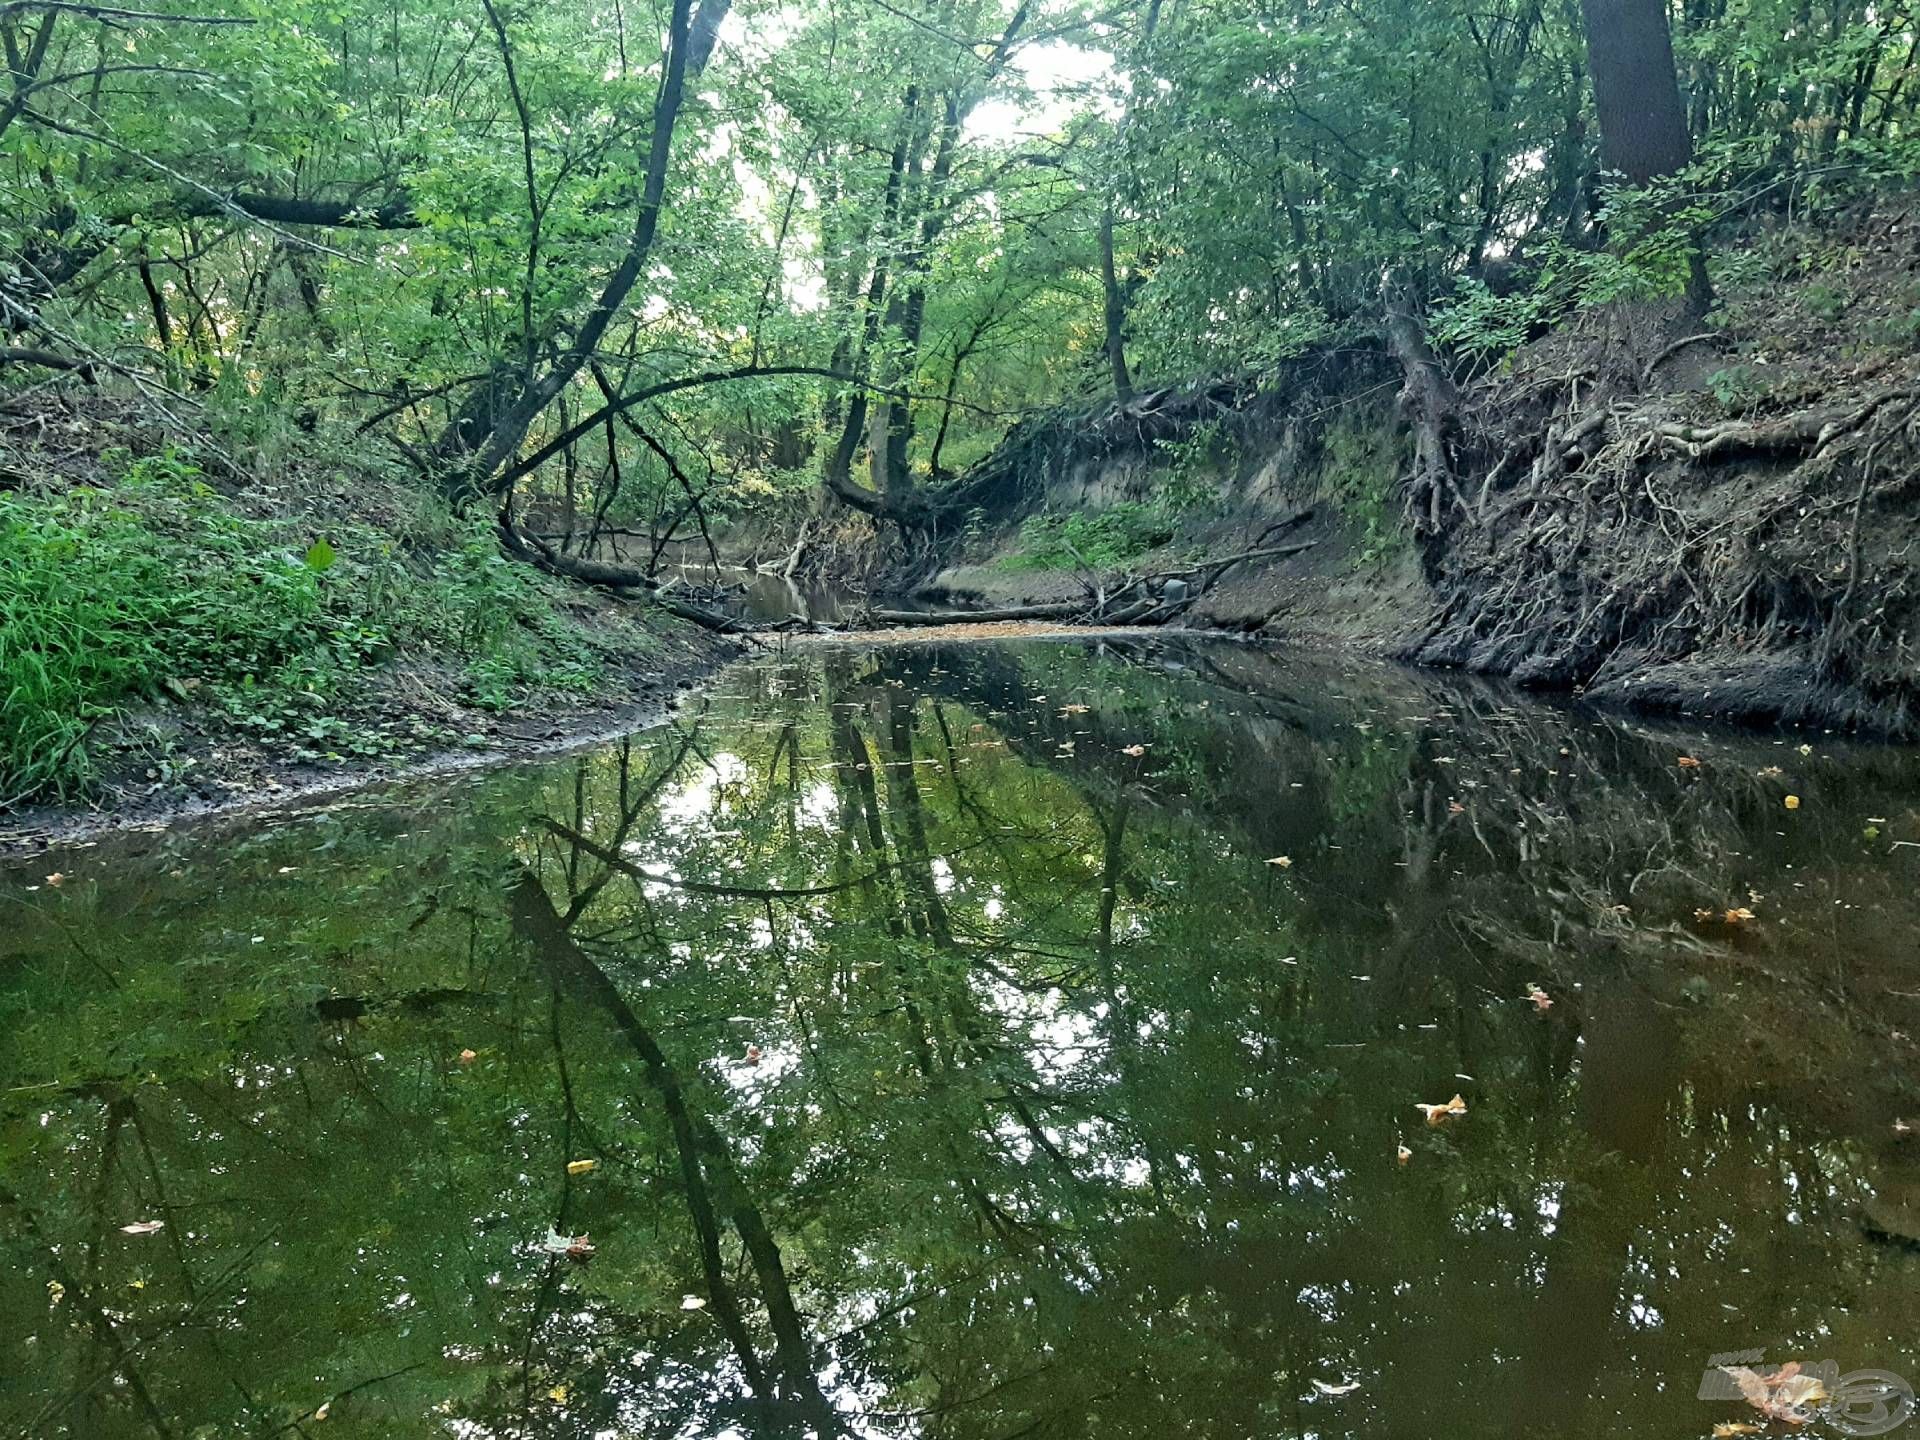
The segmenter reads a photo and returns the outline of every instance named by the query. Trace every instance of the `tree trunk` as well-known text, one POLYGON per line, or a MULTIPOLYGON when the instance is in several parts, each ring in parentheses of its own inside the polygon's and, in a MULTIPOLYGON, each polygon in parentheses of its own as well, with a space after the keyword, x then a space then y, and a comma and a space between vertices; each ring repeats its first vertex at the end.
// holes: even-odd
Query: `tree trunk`
POLYGON ((1133 389, 1125 354, 1124 331, 1126 316, 1126 301, 1118 279, 1114 248, 1114 206, 1110 197, 1103 211, 1100 227, 1102 277, 1105 297, 1105 344, 1117 402, 1123 406, 1133 399, 1133 389))
POLYGON ((1605 164, 1624 175, 1631 184, 1642 185, 1683 168, 1691 160, 1691 144, 1673 56, 1665 0, 1581 0, 1605 164))
MULTIPOLYGON (((1685 107, 1679 89, 1665 0, 1581 0, 1605 166, 1622 174, 1630 185, 1641 186, 1684 169, 1692 157, 1685 107)), ((1697 239, 1689 251, 1688 301, 1702 315, 1712 304, 1712 292, 1697 239)))
POLYGON ((673 0, 661 83, 654 109, 652 133, 635 227, 626 252, 568 344, 539 376, 518 374, 502 362, 495 374, 496 393, 476 392, 485 401, 477 406, 471 398, 437 442, 435 457, 445 469, 444 484, 448 496, 458 507, 499 488, 497 480, 535 421, 592 359, 646 266, 664 207, 673 136, 689 81, 698 80, 711 53, 732 0, 682 0, 673 0))

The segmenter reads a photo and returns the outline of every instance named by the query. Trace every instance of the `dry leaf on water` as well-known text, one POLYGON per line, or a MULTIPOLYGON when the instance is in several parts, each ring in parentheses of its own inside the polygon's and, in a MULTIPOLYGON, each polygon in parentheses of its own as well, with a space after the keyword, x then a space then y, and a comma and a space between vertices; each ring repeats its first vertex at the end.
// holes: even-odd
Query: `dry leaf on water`
POLYGON ((1276 868, 1285 869, 1291 868, 1293 863, 1290 857, 1285 855, 1269 858, 1265 863, 1276 868))
POLYGON ((1403 1165, 1408 1164, 1414 1152, 1402 1143, 1397 1147, 1396 1156, 1398 1164, 1403 1165))
POLYGON ((1543 1013, 1552 1007, 1553 1001, 1546 991, 1537 984, 1529 983, 1527 987, 1525 998, 1533 1004, 1536 1010, 1543 1013))
POLYGON ((1147 746, 1143 744, 1134 744, 1122 748, 1121 753, 1131 757, 1138 758, 1146 754, 1147 746))
POLYGON ((1676 764, 1682 768, 1699 768, 1701 763, 1699 759, 1689 755, 1682 755, 1677 758, 1676 764))
POLYGON ((1748 1422, 1722 1422, 1714 1425, 1712 1432, 1714 1440, 1728 1440, 1732 1437, 1761 1433, 1762 1427, 1748 1422))
POLYGON ((682 1299, 680 1308, 684 1311, 696 1311, 706 1308, 708 1301, 700 1296, 690 1294, 685 1294, 682 1299))
POLYGON ((1463 1096, 1457 1093, 1447 1102, 1440 1104, 1416 1103, 1416 1108, 1423 1113, 1429 1126, 1439 1126, 1448 1118, 1465 1114, 1467 1109, 1463 1096))
POLYGON ((1730 907, 1718 912, 1708 906, 1694 910, 1694 917, 1697 921, 1708 922, 1717 919, 1728 925, 1736 925, 1756 919, 1756 914, 1752 909, 1745 907, 1730 907))
POLYGON ((578 1263, 584 1263, 592 1258, 596 1250, 588 1235, 569 1236, 551 1228, 539 1247, 547 1254, 565 1257, 578 1263))
POLYGON ((121 1233, 133 1236, 143 1236, 153 1234, 165 1228, 165 1222, 160 1220, 146 1220, 128 1224, 120 1227, 121 1233))
POLYGON ((1764 1375, 1747 1367, 1723 1366, 1722 1370, 1733 1379, 1748 1403, 1768 1417, 1796 1425, 1805 1425, 1812 1417, 1807 1409, 1830 1397, 1823 1383, 1817 1376, 1802 1374, 1799 1362, 1794 1361, 1764 1375))
POLYGON ((1784 798, 1784 805, 1787 810, 1797 810, 1801 804, 1800 796, 1790 794, 1784 798))
POLYGON ((565 1170, 569 1176, 579 1176, 591 1173, 597 1168, 598 1163, 597 1159, 580 1159, 568 1163, 565 1170))
POLYGON ((1333 1384, 1314 1378, 1310 1381, 1314 1388, 1319 1394, 1332 1397, 1343 1396, 1361 1388, 1359 1382, 1346 1382, 1338 1384, 1333 1384))
POLYGON ((477 1052, 471 1049, 463 1049, 457 1057, 459 1065, 468 1066, 474 1063, 478 1057, 477 1052))

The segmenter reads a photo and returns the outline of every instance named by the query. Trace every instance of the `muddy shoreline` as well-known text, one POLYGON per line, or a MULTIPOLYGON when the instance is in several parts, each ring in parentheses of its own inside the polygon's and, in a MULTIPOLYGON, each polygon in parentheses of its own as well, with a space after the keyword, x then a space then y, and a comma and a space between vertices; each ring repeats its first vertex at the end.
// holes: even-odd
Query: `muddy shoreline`
POLYGON ((460 775, 592 748, 661 722, 672 713, 684 695, 751 651, 746 644, 715 639, 674 657, 667 667, 649 676, 629 675, 623 699, 604 694, 579 705, 541 710, 528 706, 500 713, 473 744, 443 747, 415 755, 315 764, 267 754, 251 756, 247 778, 219 777, 194 789, 153 785, 136 794, 123 785, 110 788, 93 805, 43 804, 0 815, 0 862, 94 842, 116 834, 161 831, 183 825, 245 823, 267 815, 305 811, 386 786, 460 775))
MULTIPOLYGON (((755 642, 712 639, 654 676, 634 677, 630 700, 543 711, 527 707, 498 715, 480 745, 445 747, 414 756, 315 764, 255 755, 255 769, 244 782, 235 777, 202 789, 150 786, 140 794, 121 785, 110 789, 93 805, 42 804, 0 817, 0 861, 16 860, 121 834, 161 832, 178 826, 215 826, 322 808, 384 787, 457 776, 564 755, 606 744, 662 722, 674 713, 685 696, 710 682, 729 665, 757 653, 755 642)), ((1078 638, 1104 633, 1088 627, 1003 624, 940 630, 843 630, 779 637, 779 644, 890 644, 1014 639, 1047 636, 1078 638)))
MULTIPOLYGON (((761 650, 767 642, 740 640, 706 647, 642 682, 637 697, 621 705, 595 704, 544 713, 526 709, 501 714, 483 746, 443 748, 415 757, 318 765, 287 762, 271 765, 252 786, 208 795, 155 788, 148 794, 110 797, 93 806, 43 805, 0 820, 0 861, 14 860, 123 834, 162 832, 175 827, 250 823, 263 817, 321 809, 387 787, 465 775, 595 748, 660 723, 728 666, 761 650)), ((1219 623, 1145 628, 1011 621, 944 626, 825 630, 777 636, 776 645, 833 646, 951 645, 1027 640, 1159 637, 1336 655, 1415 672, 1462 675, 1512 687, 1516 696, 1666 722, 1753 733, 1822 731, 1864 741, 1899 745, 1903 737, 1830 723, 1820 715, 1789 718, 1776 709, 1741 709, 1713 703, 1686 705, 1675 695, 1585 693, 1568 687, 1530 686, 1508 677, 1410 658, 1379 638, 1306 631, 1253 633, 1219 623)))

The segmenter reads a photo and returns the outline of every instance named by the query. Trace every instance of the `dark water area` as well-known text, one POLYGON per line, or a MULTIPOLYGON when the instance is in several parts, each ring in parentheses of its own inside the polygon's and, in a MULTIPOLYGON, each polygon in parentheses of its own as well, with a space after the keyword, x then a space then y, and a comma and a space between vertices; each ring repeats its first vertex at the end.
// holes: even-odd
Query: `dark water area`
POLYGON ((1865 1410, 1830 1409, 1799 1431, 1702 1382, 1716 1355, 1920 1374, 1920 1087, 1920 751, 1629 722, 1458 681, 1224 644, 1092 640, 803 646, 737 667, 668 723, 601 750, 482 776, 398 788, 267 825, 128 836, 0 871, 0 1435, 84 1437, 1353 1436, 1705 1437, 1727 1423, 1801 1434, 1872 1434, 1865 1410))

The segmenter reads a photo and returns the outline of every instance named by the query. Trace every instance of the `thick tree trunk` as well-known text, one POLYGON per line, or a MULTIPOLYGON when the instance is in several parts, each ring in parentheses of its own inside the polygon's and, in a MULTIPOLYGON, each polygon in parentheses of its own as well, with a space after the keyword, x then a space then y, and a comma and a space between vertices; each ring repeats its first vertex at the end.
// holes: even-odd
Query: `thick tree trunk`
MULTIPOLYGON (((1623 175, 1629 184, 1640 186, 1682 170, 1692 158, 1686 111, 1679 89, 1665 0, 1581 0, 1601 135, 1602 157, 1607 168, 1623 175)), ((1690 250, 1688 300, 1695 311, 1702 314, 1711 306, 1712 293, 1697 240, 1690 250)))
POLYGON ((1439 529, 1446 497, 1455 492, 1453 476, 1453 448, 1459 425, 1460 400, 1456 387, 1434 354, 1408 288, 1398 277, 1388 276, 1382 286, 1383 314, 1388 347, 1401 367, 1405 381, 1398 398, 1400 410, 1414 437, 1415 451, 1410 484, 1410 512, 1418 530, 1430 534, 1439 529))
POLYGON ((1691 160, 1691 144, 1674 61, 1665 0, 1581 0, 1605 165, 1639 186, 1683 168, 1691 160))

